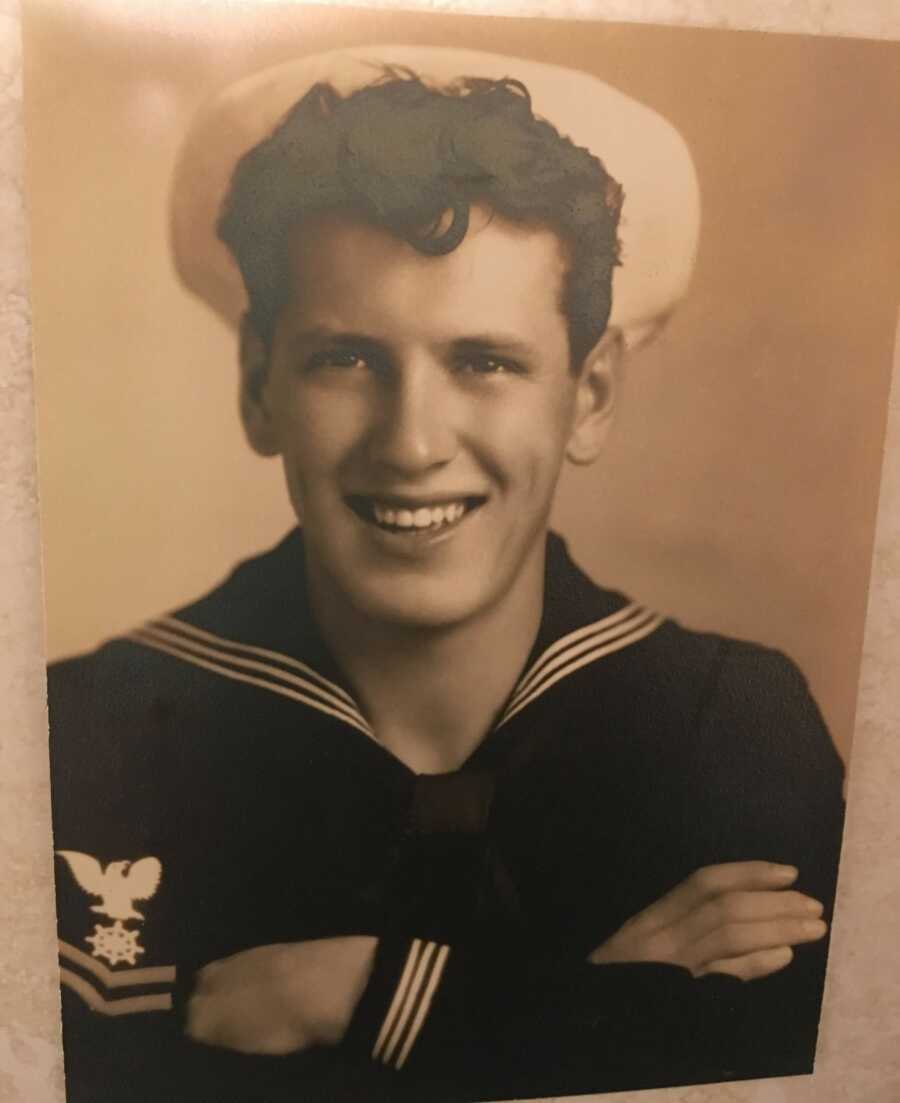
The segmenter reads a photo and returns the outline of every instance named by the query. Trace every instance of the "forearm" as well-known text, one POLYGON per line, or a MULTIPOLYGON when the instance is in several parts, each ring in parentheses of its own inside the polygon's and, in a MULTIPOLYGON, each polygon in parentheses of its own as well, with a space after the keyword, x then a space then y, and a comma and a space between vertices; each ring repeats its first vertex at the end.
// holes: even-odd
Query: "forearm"
POLYGON ((563 1093, 674 1082, 681 1078, 729 1078, 733 1064, 746 985, 732 978, 716 976, 695 981, 687 970, 660 964, 596 965, 558 960, 530 960, 520 954, 473 952, 415 940, 381 940, 371 980, 352 1021, 345 1044, 405 1076, 422 1077, 490 1094, 563 1093))

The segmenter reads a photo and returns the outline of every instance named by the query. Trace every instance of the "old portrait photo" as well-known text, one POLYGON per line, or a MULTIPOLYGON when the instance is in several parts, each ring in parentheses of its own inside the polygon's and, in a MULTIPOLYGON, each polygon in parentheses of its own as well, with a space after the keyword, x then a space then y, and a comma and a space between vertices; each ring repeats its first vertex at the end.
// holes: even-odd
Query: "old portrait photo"
POLYGON ((35 341, 48 628, 50 746, 67 1092, 70 1101, 509 1100, 801 1074, 813 1069, 833 910, 896 308, 897 59, 885 44, 548 20, 252 3, 152 8, 30 0, 24 22, 35 341))

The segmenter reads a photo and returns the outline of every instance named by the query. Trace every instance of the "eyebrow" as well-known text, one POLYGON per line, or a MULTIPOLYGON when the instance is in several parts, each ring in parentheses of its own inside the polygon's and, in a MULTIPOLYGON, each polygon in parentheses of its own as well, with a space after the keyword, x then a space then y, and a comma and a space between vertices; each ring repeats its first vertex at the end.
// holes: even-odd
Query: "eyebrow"
POLYGON ((333 329, 325 326, 318 326, 291 335, 290 340, 291 349, 298 349, 305 345, 320 343, 341 346, 351 346, 355 348, 382 353, 390 352, 389 345, 385 342, 365 334, 333 329))
MULTIPOLYGON (((524 357, 532 356, 534 352, 532 345, 513 334, 482 332, 448 339, 444 344, 444 348, 460 353, 490 351, 524 357)), ((388 354, 391 350, 390 343, 367 334, 333 329, 327 326, 315 326, 291 336, 292 348, 322 342, 342 346, 349 346, 388 354)))
POLYGON ((514 335, 501 333, 481 333, 453 339, 448 343, 450 347, 459 352, 477 352, 490 351, 509 354, 526 358, 534 354, 533 346, 514 335))

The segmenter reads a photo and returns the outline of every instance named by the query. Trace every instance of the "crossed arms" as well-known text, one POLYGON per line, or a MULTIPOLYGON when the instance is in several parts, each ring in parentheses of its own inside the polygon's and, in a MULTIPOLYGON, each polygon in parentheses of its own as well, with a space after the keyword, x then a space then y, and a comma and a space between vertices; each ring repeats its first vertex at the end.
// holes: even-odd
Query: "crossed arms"
MULTIPOLYGON (((484 960, 456 948, 436 947, 431 968, 419 972, 433 978, 440 959, 441 1007, 426 1031, 412 1033, 417 1017, 411 1006, 403 1031, 396 1031, 404 990, 395 985, 389 1007, 371 1008, 371 1025, 353 1023, 363 994, 371 982, 379 943, 374 937, 345 937, 257 947, 202 968, 186 1007, 186 1030, 194 1040, 247 1053, 282 1054, 342 1043, 350 1030, 363 1045, 378 1027, 372 1054, 399 1069, 409 1064, 432 1074, 458 1072, 461 1062, 475 1065, 482 1078, 504 1082, 512 1070, 501 1068, 512 1047, 518 1075, 523 1075, 522 1054, 539 1054, 538 1069, 527 1069, 527 1081, 533 1090, 536 1075, 603 1060, 600 1055, 632 1048, 636 1015, 645 1049, 672 1049, 674 1028, 682 1036, 686 1023, 719 1037, 712 1047, 726 1074, 744 1021, 734 980, 753 983, 787 968, 793 958, 793 947, 820 940, 826 932, 821 903, 789 887, 797 877, 797 869, 760 861, 704 867, 629 921, 591 953, 582 966, 560 962, 484 960), (711 977, 732 978, 732 983, 702 982, 711 977), (536 1049, 525 1044, 532 1033, 536 1049), (641 970, 650 962, 661 968, 641 970)), ((435 992, 419 994, 432 1008, 435 992)), ((406 954, 407 990, 412 949, 406 954)))
MULTIPOLYGON (((598 913, 597 945, 591 946, 589 893, 582 914, 589 934, 575 955, 538 944, 443 945, 364 930, 359 935, 257 946, 184 976, 183 1016, 163 1015, 71 1020, 66 1030, 72 1099, 145 1097, 105 1089, 128 1075, 128 1092, 138 1092, 133 1070, 152 1062, 165 1076, 172 1099, 192 1067, 201 1085, 250 1061, 255 1079, 269 1059, 245 1054, 299 1054, 271 1064, 287 1086, 321 1068, 329 1052, 342 1068, 364 1064, 371 1074, 418 1085, 411 1098, 485 1098, 578 1092, 810 1071, 825 967, 820 911, 830 920, 842 815, 840 764, 799 673, 780 661, 759 659, 759 672, 747 662, 731 663, 708 700, 677 804, 668 813, 692 816, 692 843, 673 882, 696 865, 703 867, 667 893, 663 861, 652 879, 633 869, 650 903, 611 934, 598 913)), ((90 849, 72 830, 85 806, 83 795, 70 811, 57 799, 57 834, 90 849)), ((657 817, 658 838, 647 842, 668 855, 665 821, 657 817)), ((594 844, 584 850, 584 861, 605 862, 594 844)), ((87 724, 83 745, 93 746, 97 731, 87 724)), ((70 731, 66 751, 79 751, 70 731)), ((359 1098, 330 1091, 322 1098, 359 1098)), ((135 841, 125 853, 146 853, 135 841)))

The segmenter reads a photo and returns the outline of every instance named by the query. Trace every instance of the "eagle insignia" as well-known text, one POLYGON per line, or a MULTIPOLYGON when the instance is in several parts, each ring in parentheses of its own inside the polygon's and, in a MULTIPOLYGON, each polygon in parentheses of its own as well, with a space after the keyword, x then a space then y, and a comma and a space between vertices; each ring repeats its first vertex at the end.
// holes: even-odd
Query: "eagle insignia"
POLYGON ((144 919, 144 915, 134 907, 134 901, 150 899, 158 889, 162 874, 162 864, 156 857, 148 856, 135 861, 121 860, 108 863, 104 869, 95 857, 76 851, 60 850, 56 853, 65 860, 77 884, 88 894, 100 898, 100 903, 91 905, 91 911, 115 921, 112 926, 95 925, 94 934, 85 939, 92 947, 92 956, 103 957, 113 965, 123 961, 135 965, 136 956, 144 952, 138 941, 138 932, 126 930, 122 921, 144 919))
POLYGON ((162 864, 156 857, 145 857, 135 861, 114 861, 109 863, 104 870, 98 860, 87 854, 59 849, 58 854, 65 859, 75 880, 86 893, 101 898, 101 904, 91 905, 91 910, 115 920, 144 919, 144 915, 133 907, 133 901, 150 899, 157 891, 161 878, 162 864))

